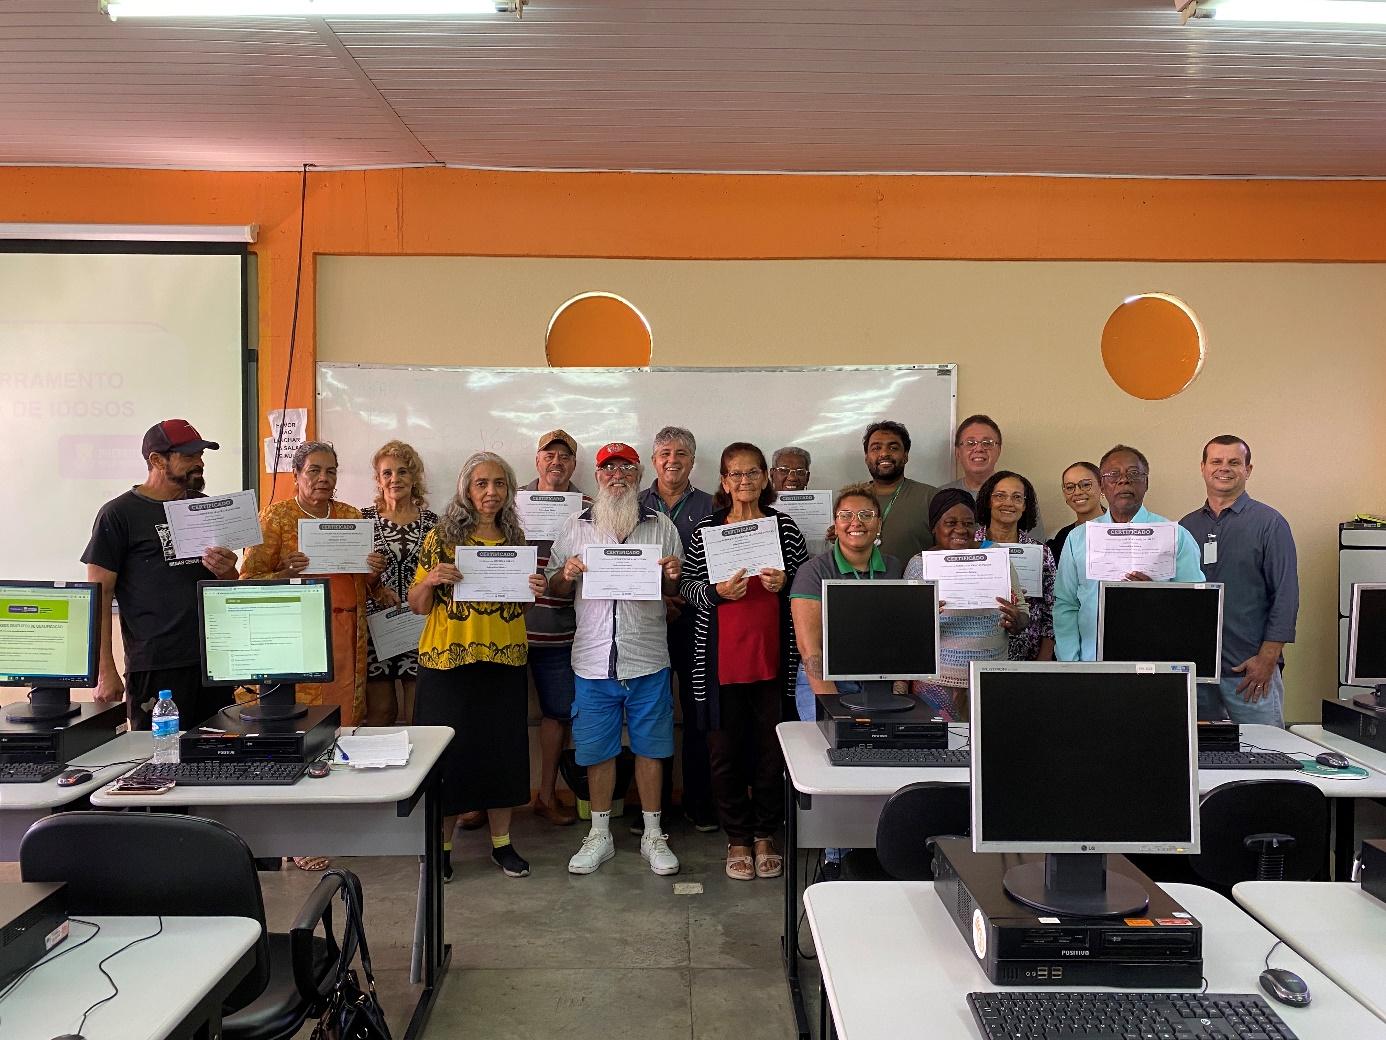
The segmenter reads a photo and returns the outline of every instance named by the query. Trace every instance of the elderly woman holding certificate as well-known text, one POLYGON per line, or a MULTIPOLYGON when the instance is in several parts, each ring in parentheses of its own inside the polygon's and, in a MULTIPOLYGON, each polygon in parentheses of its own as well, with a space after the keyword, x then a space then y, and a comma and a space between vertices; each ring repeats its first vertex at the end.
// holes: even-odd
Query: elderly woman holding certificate
MULTIPOLYGON (((939 678, 937 682, 914 681, 911 689, 933 707, 947 722, 966 720, 970 662, 1008 660, 1008 637, 1029 625, 1029 609, 1021 591, 1016 569, 1008 564, 1011 591, 1009 598, 996 597, 996 608, 945 609, 947 598, 946 579, 940 583, 939 678)), ((991 541, 979 544, 973 495, 962 489, 945 488, 936 493, 929 505, 929 521, 937 550, 919 553, 907 563, 903 577, 910 579, 932 577, 925 557, 941 558, 959 550, 993 547, 991 541)))
POLYGON ((425 536, 408 602, 414 613, 428 616, 420 640, 415 712, 416 724, 451 726, 456 734, 442 757, 444 881, 452 880, 451 847, 458 816, 470 811, 486 811, 491 837, 491 859, 508 877, 528 877, 530 865, 515 850, 509 834, 512 808, 529 802, 528 688, 526 666, 529 646, 523 614, 544 588, 544 579, 534 572, 534 548, 527 545, 515 507, 516 480, 510 465, 492 452, 478 452, 465 461, 458 479, 457 491, 436 527, 425 536), (495 573, 465 575, 458 565, 480 568, 482 553, 470 553, 471 563, 457 559, 469 546, 491 550, 487 558, 506 562, 527 557, 527 573, 508 583, 495 573), (477 601, 468 586, 486 589, 491 601, 477 601))
POLYGON ((784 862, 773 841, 783 817, 782 761, 774 729, 784 716, 782 696, 792 698, 799 660, 789 607, 789 586, 808 555, 803 536, 791 518, 770 508, 776 497, 763 452, 752 444, 737 441, 723 450, 720 466, 721 486, 714 499, 717 510, 698 524, 689 540, 679 591, 694 610, 693 699, 707 737, 714 798, 729 841, 725 872, 733 880, 780 877, 784 862))

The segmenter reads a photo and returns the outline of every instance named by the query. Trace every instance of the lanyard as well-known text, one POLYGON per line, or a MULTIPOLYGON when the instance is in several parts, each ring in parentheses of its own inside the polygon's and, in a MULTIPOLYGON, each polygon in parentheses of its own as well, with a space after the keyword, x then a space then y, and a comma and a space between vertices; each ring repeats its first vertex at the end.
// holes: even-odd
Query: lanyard
POLYGON ((883 526, 890 513, 896 500, 904 486, 904 478, 902 477, 900 482, 882 511, 881 521, 883 526))
POLYGON ((692 490, 691 485, 675 505, 672 511, 667 508, 662 497, 660 496, 657 487, 655 490, 655 497, 659 511, 664 513, 673 520, 677 520, 679 514, 691 495, 692 490))

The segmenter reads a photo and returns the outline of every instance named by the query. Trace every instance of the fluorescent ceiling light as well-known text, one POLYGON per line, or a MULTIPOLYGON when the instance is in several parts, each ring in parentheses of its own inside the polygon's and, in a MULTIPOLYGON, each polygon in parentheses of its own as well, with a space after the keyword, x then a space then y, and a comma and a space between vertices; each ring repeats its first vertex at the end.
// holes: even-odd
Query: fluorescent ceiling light
POLYGON ((128 225, 33 223, 0 223, 0 240, 113 241, 156 242, 210 242, 255 243, 258 236, 258 225, 233 226, 213 225, 128 225))
POLYGON ((333 18, 354 17, 385 19, 472 14, 514 13, 524 4, 518 0, 101 0, 102 8, 113 21, 122 18, 199 18, 242 17, 246 18, 309 17, 333 18))
POLYGON ((1176 5, 1187 18, 1191 12, 1194 17, 1237 22, 1357 25, 1386 25, 1386 3, 1381 0, 1195 0, 1183 3, 1176 0, 1176 5))

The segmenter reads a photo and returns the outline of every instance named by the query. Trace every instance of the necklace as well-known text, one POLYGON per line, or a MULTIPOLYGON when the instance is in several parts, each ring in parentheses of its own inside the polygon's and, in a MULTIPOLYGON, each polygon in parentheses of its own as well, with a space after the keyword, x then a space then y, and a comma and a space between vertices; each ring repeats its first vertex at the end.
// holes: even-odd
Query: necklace
POLYGON ((326 512, 320 516, 312 512, 305 507, 296 495, 294 501, 297 506, 304 515, 310 518, 317 519, 327 519, 331 513, 331 502, 329 501, 326 512))

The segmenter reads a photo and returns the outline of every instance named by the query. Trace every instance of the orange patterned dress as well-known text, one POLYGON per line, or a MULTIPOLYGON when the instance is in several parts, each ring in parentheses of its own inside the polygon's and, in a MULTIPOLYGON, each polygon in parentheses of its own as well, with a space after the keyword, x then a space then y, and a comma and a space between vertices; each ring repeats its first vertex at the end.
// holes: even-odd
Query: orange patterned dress
MULTIPOLYGON (((334 680, 331 684, 297 686, 297 700, 301 703, 315 705, 335 705, 341 708, 343 726, 352 726, 364 717, 367 644, 367 627, 365 613, 367 575, 358 574, 334 574, 328 576, 332 608, 332 629, 334 680)), ((260 514, 263 544, 246 550, 240 573, 242 579, 265 579, 283 576, 284 558, 298 551, 298 521, 302 519, 361 519, 361 512, 353 506, 333 500, 328 517, 315 517, 303 510, 295 498, 267 506, 260 514)))

